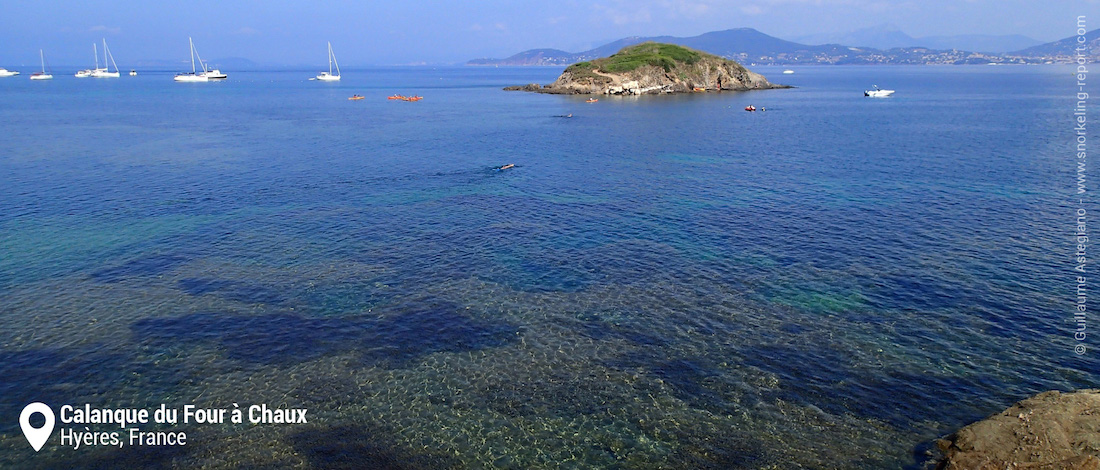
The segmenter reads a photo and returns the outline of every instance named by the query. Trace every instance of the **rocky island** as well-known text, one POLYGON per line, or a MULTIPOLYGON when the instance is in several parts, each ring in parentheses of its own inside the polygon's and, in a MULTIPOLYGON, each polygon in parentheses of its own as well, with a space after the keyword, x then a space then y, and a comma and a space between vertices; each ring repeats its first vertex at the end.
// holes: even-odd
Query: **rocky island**
POLYGON ((556 94, 607 94, 630 95, 716 91, 739 91, 790 87, 770 83, 762 75, 752 72, 734 61, 677 45, 648 42, 624 48, 617 53, 608 57, 578 63, 568 66, 555 82, 544 86, 537 84, 509 87, 504 89, 556 94))

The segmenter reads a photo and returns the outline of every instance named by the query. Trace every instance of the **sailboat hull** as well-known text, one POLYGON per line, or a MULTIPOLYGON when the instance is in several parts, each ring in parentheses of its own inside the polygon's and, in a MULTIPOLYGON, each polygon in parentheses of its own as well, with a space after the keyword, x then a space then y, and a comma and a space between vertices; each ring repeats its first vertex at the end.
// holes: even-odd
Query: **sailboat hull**
POLYGON ((181 74, 175 76, 174 80, 178 82, 205 82, 209 80, 205 75, 197 74, 181 74))
POLYGON ((327 73, 323 72, 315 78, 320 81, 340 81, 340 75, 330 75, 327 73))
POLYGON ((42 67, 42 71, 34 73, 30 76, 30 80, 50 80, 53 78, 52 74, 48 73, 45 66, 44 53, 40 49, 40 59, 42 67))

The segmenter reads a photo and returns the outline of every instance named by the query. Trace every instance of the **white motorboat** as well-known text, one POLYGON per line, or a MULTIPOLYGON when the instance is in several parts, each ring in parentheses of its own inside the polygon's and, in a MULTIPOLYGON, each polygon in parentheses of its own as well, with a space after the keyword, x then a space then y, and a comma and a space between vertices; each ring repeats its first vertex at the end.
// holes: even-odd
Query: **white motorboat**
POLYGON ((316 76, 316 80, 325 81, 339 81, 341 77, 340 70, 330 43, 329 41, 328 48, 329 72, 322 72, 316 76), (335 76, 332 72, 335 63, 336 71, 335 76))
POLYGON ((210 69, 209 71, 205 72, 205 74, 209 80, 220 80, 227 79, 227 74, 223 73, 217 69, 210 69))
POLYGON ((896 91, 892 90, 886 90, 880 89, 877 85, 873 85, 873 90, 865 90, 865 97, 887 97, 891 95, 896 91))
POLYGON ((794 71, 789 69, 787 69, 782 72, 784 74, 794 74, 794 71))
POLYGON ((20 72, 16 71, 10 71, 6 69, 2 68, 0 68, 0 77, 8 77, 15 76, 20 74, 20 72))
POLYGON ((52 74, 47 73, 44 63, 44 53, 40 48, 40 56, 42 67, 42 71, 33 73, 30 77, 31 80, 49 80, 53 78, 52 74))
POLYGON ((137 76, 137 71, 132 69, 129 73, 130 76, 137 76))

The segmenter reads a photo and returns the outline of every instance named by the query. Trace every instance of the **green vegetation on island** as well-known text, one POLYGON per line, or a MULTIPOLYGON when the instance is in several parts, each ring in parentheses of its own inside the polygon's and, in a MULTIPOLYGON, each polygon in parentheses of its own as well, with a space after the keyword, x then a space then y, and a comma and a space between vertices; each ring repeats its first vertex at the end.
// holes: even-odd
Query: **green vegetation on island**
MULTIPOLYGON (((639 45, 626 48, 612 56, 594 61, 599 68, 611 73, 622 73, 634 70, 644 65, 649 65, 663 68, 666 72, 670 72, 679 63, 694 64, 703 58, 707 54, 671 44, 651 43, 644 43, 639 45)), ((716 56, 710 56, 717 59, 721 59, 716 56)))

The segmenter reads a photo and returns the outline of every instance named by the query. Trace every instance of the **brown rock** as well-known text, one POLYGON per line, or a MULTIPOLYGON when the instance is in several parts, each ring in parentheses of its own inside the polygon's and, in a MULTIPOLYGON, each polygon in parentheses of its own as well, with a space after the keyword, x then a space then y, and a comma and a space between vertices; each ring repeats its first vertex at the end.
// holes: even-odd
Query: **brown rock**
POLYGON ((526 85, 505 87, 504 90, 507 91, 522 91, 537 92, 541 90, 542 86, 536 83, 532 83, 526 85))
POLYGON ((945 456, 936 469, 947 470, 993 470, 1016 469, 1041 470, 1100 470, 1100 389, 1089 389, 1068 393, 1055 391, 1045 392, 1017 403, 1005 411, 963 428, 936 443, 945 456))

